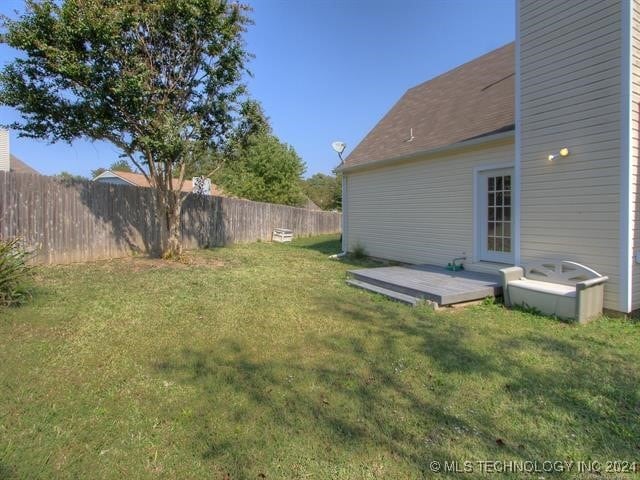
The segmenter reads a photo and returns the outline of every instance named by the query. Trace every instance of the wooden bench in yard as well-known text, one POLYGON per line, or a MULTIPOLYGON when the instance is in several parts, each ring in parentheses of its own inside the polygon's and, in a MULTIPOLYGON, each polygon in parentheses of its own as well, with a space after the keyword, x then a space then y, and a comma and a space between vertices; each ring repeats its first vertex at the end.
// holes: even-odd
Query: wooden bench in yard
POLYGON ((565 319, 574 319, 581 323, 585 323, 602 313, 604 292, 604 284, 608 279, 592 269, 581 264, 569 261, 543 262, 522 267, 511 267, 500 270, 505 305, 509 306, 516 305, 534 308, 544 314, 553 315, 565 319))

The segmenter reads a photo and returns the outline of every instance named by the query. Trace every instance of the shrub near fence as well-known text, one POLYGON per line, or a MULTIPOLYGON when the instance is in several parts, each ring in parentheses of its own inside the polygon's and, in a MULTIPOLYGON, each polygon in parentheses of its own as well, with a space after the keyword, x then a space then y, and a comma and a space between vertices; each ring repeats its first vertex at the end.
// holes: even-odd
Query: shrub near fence
MULTIPOLYGON (((158 253, 161 227, 157 221, 153 189, 133 186, 112 185, 89 181, 62 181, 55 178, 37 175, 0 172, 0 238, 22 237, 28 245, 36 248, 35 262, 49 264, 67 263, 127 256, 133 253, 158 253)), ((325 212, 238 199, 189 194, 184 203, 181 221, 184 248, 212 247, 270 239, 273 228, 280 227, 293 229, 297 237, 340 232, 341 213, 325 212)))

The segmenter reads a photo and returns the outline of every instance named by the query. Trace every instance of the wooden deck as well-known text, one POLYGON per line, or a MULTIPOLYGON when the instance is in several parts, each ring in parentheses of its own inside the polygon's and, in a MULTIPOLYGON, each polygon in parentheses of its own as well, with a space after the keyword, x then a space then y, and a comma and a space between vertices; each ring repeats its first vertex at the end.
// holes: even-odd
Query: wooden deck
POLYGON ((492 274, 464 271, 451 272, 442 267, 427 265, 418 265, 414 266, 404 266, 384 267, 354 270, 348 272, 351 279, 349 283, 354 286, 378 292, 407 303, 415 304, 420 300, 429 300, 435 302, 440 306, 472 301, 498 296, 502 294, 499 277, 492 274))

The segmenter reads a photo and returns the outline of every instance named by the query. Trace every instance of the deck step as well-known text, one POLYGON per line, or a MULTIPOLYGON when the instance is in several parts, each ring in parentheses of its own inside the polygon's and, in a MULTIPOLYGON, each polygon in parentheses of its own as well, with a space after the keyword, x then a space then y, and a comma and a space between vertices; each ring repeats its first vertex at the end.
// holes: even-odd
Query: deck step
POLYGON ((439 303, 439 298, 428 293, 428 292, 409 287, 405 285, 400 285, 393 281, 389 281, 371 276, 367 270, 361 270, 357 271, 349 271, 348 274, 351 280, 355 280, 400 294, 415 298, 422 300, 426 299, 439 303))
POLYGON ((349 285, 377 293, 400 302, 416 306, 424 301, 423 299, 412 296, 388 289, 380 286, 355 279, 349 279, 345 282, 349 285))
POLYGON ((443 306, 479 300, 489 297, 494 297, 501 294, 500 279, 498 275, 467 271, 451 272, 442 267, 429 265, 417 265, 413 266, 404 266, 380 267, 365 269, 350 270, 346 273, 351 280, 355 280, 411 297, 434 303, 438 306, 443 306))

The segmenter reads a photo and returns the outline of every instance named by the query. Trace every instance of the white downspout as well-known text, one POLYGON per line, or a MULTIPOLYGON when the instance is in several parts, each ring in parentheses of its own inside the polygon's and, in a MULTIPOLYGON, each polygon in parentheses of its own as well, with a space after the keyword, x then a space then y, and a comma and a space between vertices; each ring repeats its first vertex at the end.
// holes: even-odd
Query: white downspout
POLYGON ((342 251, 338 254, 332 255, 328 258, 335 259, 341 258, 347 255, 348 242, 347 241, 347 179, 345 173, 342 176, 342 217, 341 221, 342 241, 342 246, 341 244, 342 251))

